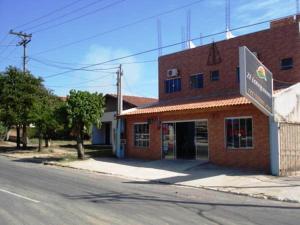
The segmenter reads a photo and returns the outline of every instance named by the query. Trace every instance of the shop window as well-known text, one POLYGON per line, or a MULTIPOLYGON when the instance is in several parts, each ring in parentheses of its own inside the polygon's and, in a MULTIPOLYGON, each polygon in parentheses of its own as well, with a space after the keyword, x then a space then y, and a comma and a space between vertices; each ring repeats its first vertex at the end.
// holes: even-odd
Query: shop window
POLYGON ((281 60, 281 70, 287 70, 293 68, 293 58, 285 58, 281 60))
POLYGON ((230 118, 225 120, 226 138, 226 147, 229 148, 249 148, 253 147, 253 141, 252 122, 252 118, 230 118))
POLYGON ((219 79, 219 71, 217 70, 213 71, 210 72, 210 77, 211 81, 218 81, 219 79))
POLYGON ((191 88, 194 89, 203 88, 203 74, 198 74, 190 76, 190 80, 191 88))
POLYGON ((137 147, 145 147, 145 148, 149 147, 149 124, 145 123, 143 124, 134 124, 134 145, 137 147))
POLYGON ((171 93, 181 91, 181 78, 175 78, 177 79, 173 79, 167 80, 165 82, 165 92, 167 93, 171 93))

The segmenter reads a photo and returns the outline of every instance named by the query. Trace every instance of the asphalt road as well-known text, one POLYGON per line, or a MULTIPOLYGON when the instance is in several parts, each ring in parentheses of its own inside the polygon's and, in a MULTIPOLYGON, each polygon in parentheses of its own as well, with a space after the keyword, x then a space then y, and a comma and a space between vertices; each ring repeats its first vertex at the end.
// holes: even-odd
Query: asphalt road
POLYGON ((43 224, 52 225, 107 224, 179 224, 183 225, 190 224, 270 224, 274 225, 293 224, 300 224, 300 204, 278 202, 267 200, 263 200, 211 191, 157 184, 130 181, 114 177, 66 168, 60 168, 25 162, 16 161, 0 157, 0 225, 30 225, 43 224))

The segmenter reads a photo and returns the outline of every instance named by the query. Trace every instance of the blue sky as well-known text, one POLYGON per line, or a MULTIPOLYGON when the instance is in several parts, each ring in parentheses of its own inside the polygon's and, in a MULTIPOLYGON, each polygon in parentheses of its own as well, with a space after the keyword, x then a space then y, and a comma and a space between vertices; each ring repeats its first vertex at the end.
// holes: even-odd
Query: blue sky
MULTIPOLYGON (((22 48, 8 45, 15 45, 19 40, 15 37, 7 34, 10 29, 32 33, 33 37, 28 47, 28 53, 29 57, 28 68, 34 75, 44 77, 46 86, 53 90, 56 95, 65 96, 73 88, 82 90, 95 91, 106 93, 116 93, 116 81, 115 68, 118 63, 124 63, 124 74, 123 89, 125 94, 153 97, 157 97, 158 79, 157 51, 97 66, 89 69, 101 69, 97 71, 74 71, 57 76, 47 78, 45 77, 69 70, 67 68, 77 68, 90 64, 102 62, 147 50, 157 48, 157 19, 161 20, 162 46, 182 41, 182 29, 186 29, 187 12, 190 11, 191 17, 191 39, 225 30, 225 0, 112 0, 39 0, 0 0, 0 70, 2 71, 9 65, 21 67, 22 48), (156 16, 170 10, 174 11, 164 15, 156 16), (151 18, 138 23, 142 18, 151 18)), ((231 0, 231 29, 245 25, 293 14, 296 12, 296 0, 231 0)), ((267 28, 268 23, 233 32, 235 36, 267 28)), ((219 35, 214 37, 207 38, 202 40, 203 44, 216 40, 224 39, 225 35, 219 35)), ((182 50, 182 45, 162 50, 164 54, 182 50)), ((197 46, 201 43, 197 40, 193 43, 197 46)))

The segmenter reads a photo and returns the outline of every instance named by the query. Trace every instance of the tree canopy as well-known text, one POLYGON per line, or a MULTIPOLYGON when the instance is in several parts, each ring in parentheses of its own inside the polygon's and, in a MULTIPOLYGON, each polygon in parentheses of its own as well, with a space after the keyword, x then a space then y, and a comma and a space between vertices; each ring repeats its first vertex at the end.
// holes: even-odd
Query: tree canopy
POLYGON ((101 118, 104 112, 104 98, 102 94, 98 93, 92 93, 85 91, 81 91, 71 90, 69 95, 67 99, 66 109, 67 109, 69 125, 73 128, 73 132, 77 137, 77 146, 78 158, 84 158, 83 137, 84 131, 90 128, 94 124, 100 127, 101 125, 101 118))
MULTIPOLYGON (((0 113, 0 119, 7 127, 16 126, 17 130, 23 127, 23 144, 26 148, 26 144, 27 136, 26 127, 30 124, 30 120, 29 115, 34 105, 39 100, 38 97, 41 91, 45 89, 42 83, 44 81, 40 78, 36 78, 28 71, 24 74, 21 70, 15 67, 9 66, 6 71, 0 74, 0 113)), ((19 137, 17 137, 17 144, 19 148, 20 142, 19 137)))

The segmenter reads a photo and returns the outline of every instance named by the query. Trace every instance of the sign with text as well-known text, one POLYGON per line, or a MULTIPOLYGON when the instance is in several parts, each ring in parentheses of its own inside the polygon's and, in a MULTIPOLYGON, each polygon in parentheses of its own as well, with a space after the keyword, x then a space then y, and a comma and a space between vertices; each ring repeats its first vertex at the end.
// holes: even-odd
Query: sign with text
POLYGON ((273 98, 272 100, 273 92, 273 79, 272 74, 258 59, 247 47, 244 46, 239 48, 239 58, 240 80, 240 93, 248 99, 257 107, 264 113, 269 116, 273 116, 273 98))

